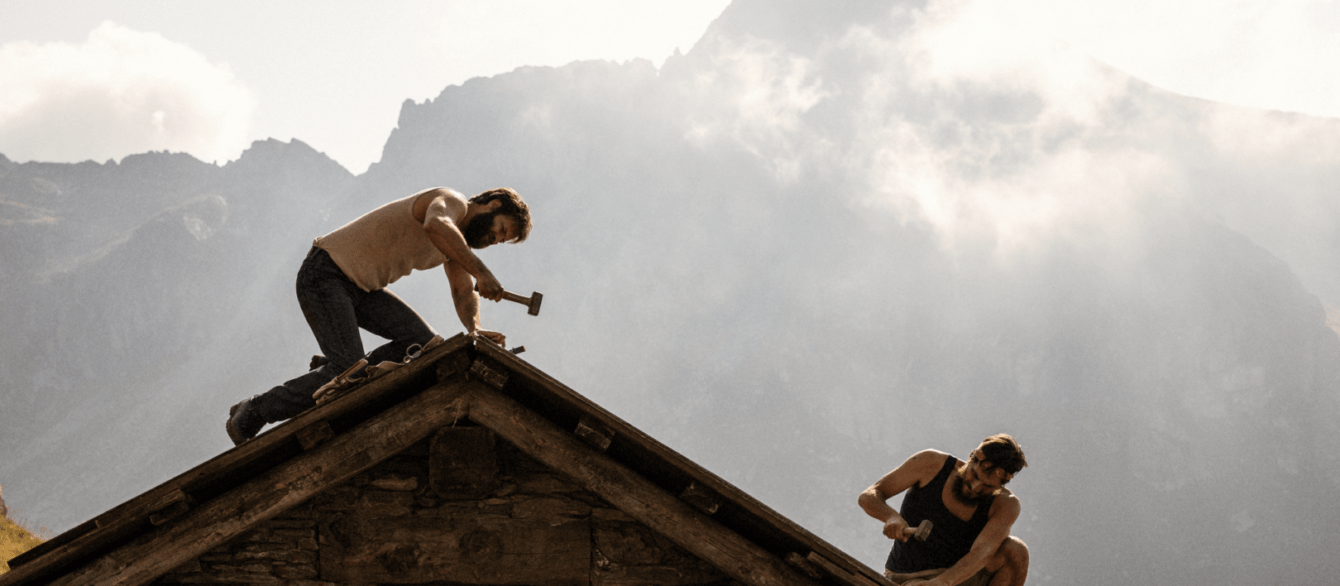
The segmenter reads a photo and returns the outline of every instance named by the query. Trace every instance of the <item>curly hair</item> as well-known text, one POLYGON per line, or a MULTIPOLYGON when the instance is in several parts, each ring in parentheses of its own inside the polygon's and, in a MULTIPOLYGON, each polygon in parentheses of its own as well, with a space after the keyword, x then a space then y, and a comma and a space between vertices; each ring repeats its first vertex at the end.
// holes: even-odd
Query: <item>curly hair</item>
POLYGON ((501 203, 494 213, 515 217, 517 223, 518 235, 513 242, 518 243, 526 240, 532 228, 532 222, 528 206, 521 198, 517 192, 510 188, 496 188, 481 193, 471 198, 469 202, 482 205, 497 200, 501 203))

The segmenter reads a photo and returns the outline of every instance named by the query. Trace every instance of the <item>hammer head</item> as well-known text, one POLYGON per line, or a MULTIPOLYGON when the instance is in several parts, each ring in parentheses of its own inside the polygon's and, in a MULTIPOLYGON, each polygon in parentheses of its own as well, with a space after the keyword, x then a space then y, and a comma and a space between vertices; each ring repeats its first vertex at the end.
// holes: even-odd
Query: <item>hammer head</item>
POLYGON ((538 316, 543 297, 541 293, 537 292, 533 292, 528 305, 528 314, 534 316, 538 316))
POLYGON ((914 535, 913 536, 916 540, 924 542, 928 539, 933 527, 933 523, 928 519, 924 519, 918 526, 914 535))

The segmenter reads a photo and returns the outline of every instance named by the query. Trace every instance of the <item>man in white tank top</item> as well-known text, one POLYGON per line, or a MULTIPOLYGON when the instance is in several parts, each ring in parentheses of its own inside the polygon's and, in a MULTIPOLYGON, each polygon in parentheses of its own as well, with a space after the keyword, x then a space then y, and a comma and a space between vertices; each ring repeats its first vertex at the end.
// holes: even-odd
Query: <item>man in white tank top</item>
POLYGON ((524 241, 532 228, 528 207, 515 191, 505 188, 490 190, 468 199, 448 188, 432 188, 384 205, 317 239, 299 270, 297 282, 297 299, 327 361, 307 373, 232 406, 226 428, 235 445, 254 437, 266 423, 281 422, 315 405, 313 393, 364 357, 359 328, 391 340, 367 354, 368 364, 402 360, 410 346, 427 343, 436 333, 417 313, 385 287, 413 271, 444 267, 456 311, 467 332, 505 345, 503 334, 481 328, 479 297, 499 301, 504 288, 473 251, 499 243, 524 241))

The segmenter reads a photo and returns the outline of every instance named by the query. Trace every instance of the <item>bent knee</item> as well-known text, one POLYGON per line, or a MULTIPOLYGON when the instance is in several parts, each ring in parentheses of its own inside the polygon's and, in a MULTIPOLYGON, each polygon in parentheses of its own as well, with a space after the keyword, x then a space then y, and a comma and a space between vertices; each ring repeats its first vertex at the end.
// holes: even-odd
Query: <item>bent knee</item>
POLYGON ((1001 545, 988 562, 987 567, 988 571, 995 572, 1005 567, 1011 567, 1021 569, 1027 568, 1029 561, 1029 553, 1027 545, 1017 537, 1009 536, 1001 545))
POLYGON ((1002 555, 1011 565, 1022 566, 1026 567, 1029 560, 1029 551, 1027 545, 1021 540, 1013 535, 1007 538, 998 551, 998 555, 1002 555))

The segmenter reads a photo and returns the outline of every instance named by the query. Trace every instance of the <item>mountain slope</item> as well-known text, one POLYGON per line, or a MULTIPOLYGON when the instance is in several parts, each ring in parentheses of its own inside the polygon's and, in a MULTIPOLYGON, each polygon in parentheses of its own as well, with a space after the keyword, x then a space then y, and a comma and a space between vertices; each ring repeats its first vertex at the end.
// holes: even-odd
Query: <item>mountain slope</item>
POLYGON ((27 530, 12 521, 6 516, 0 516, 0 573, 8 572, 9 568, 7 561, 31 549, 43 541, 34 536, 27 530))

